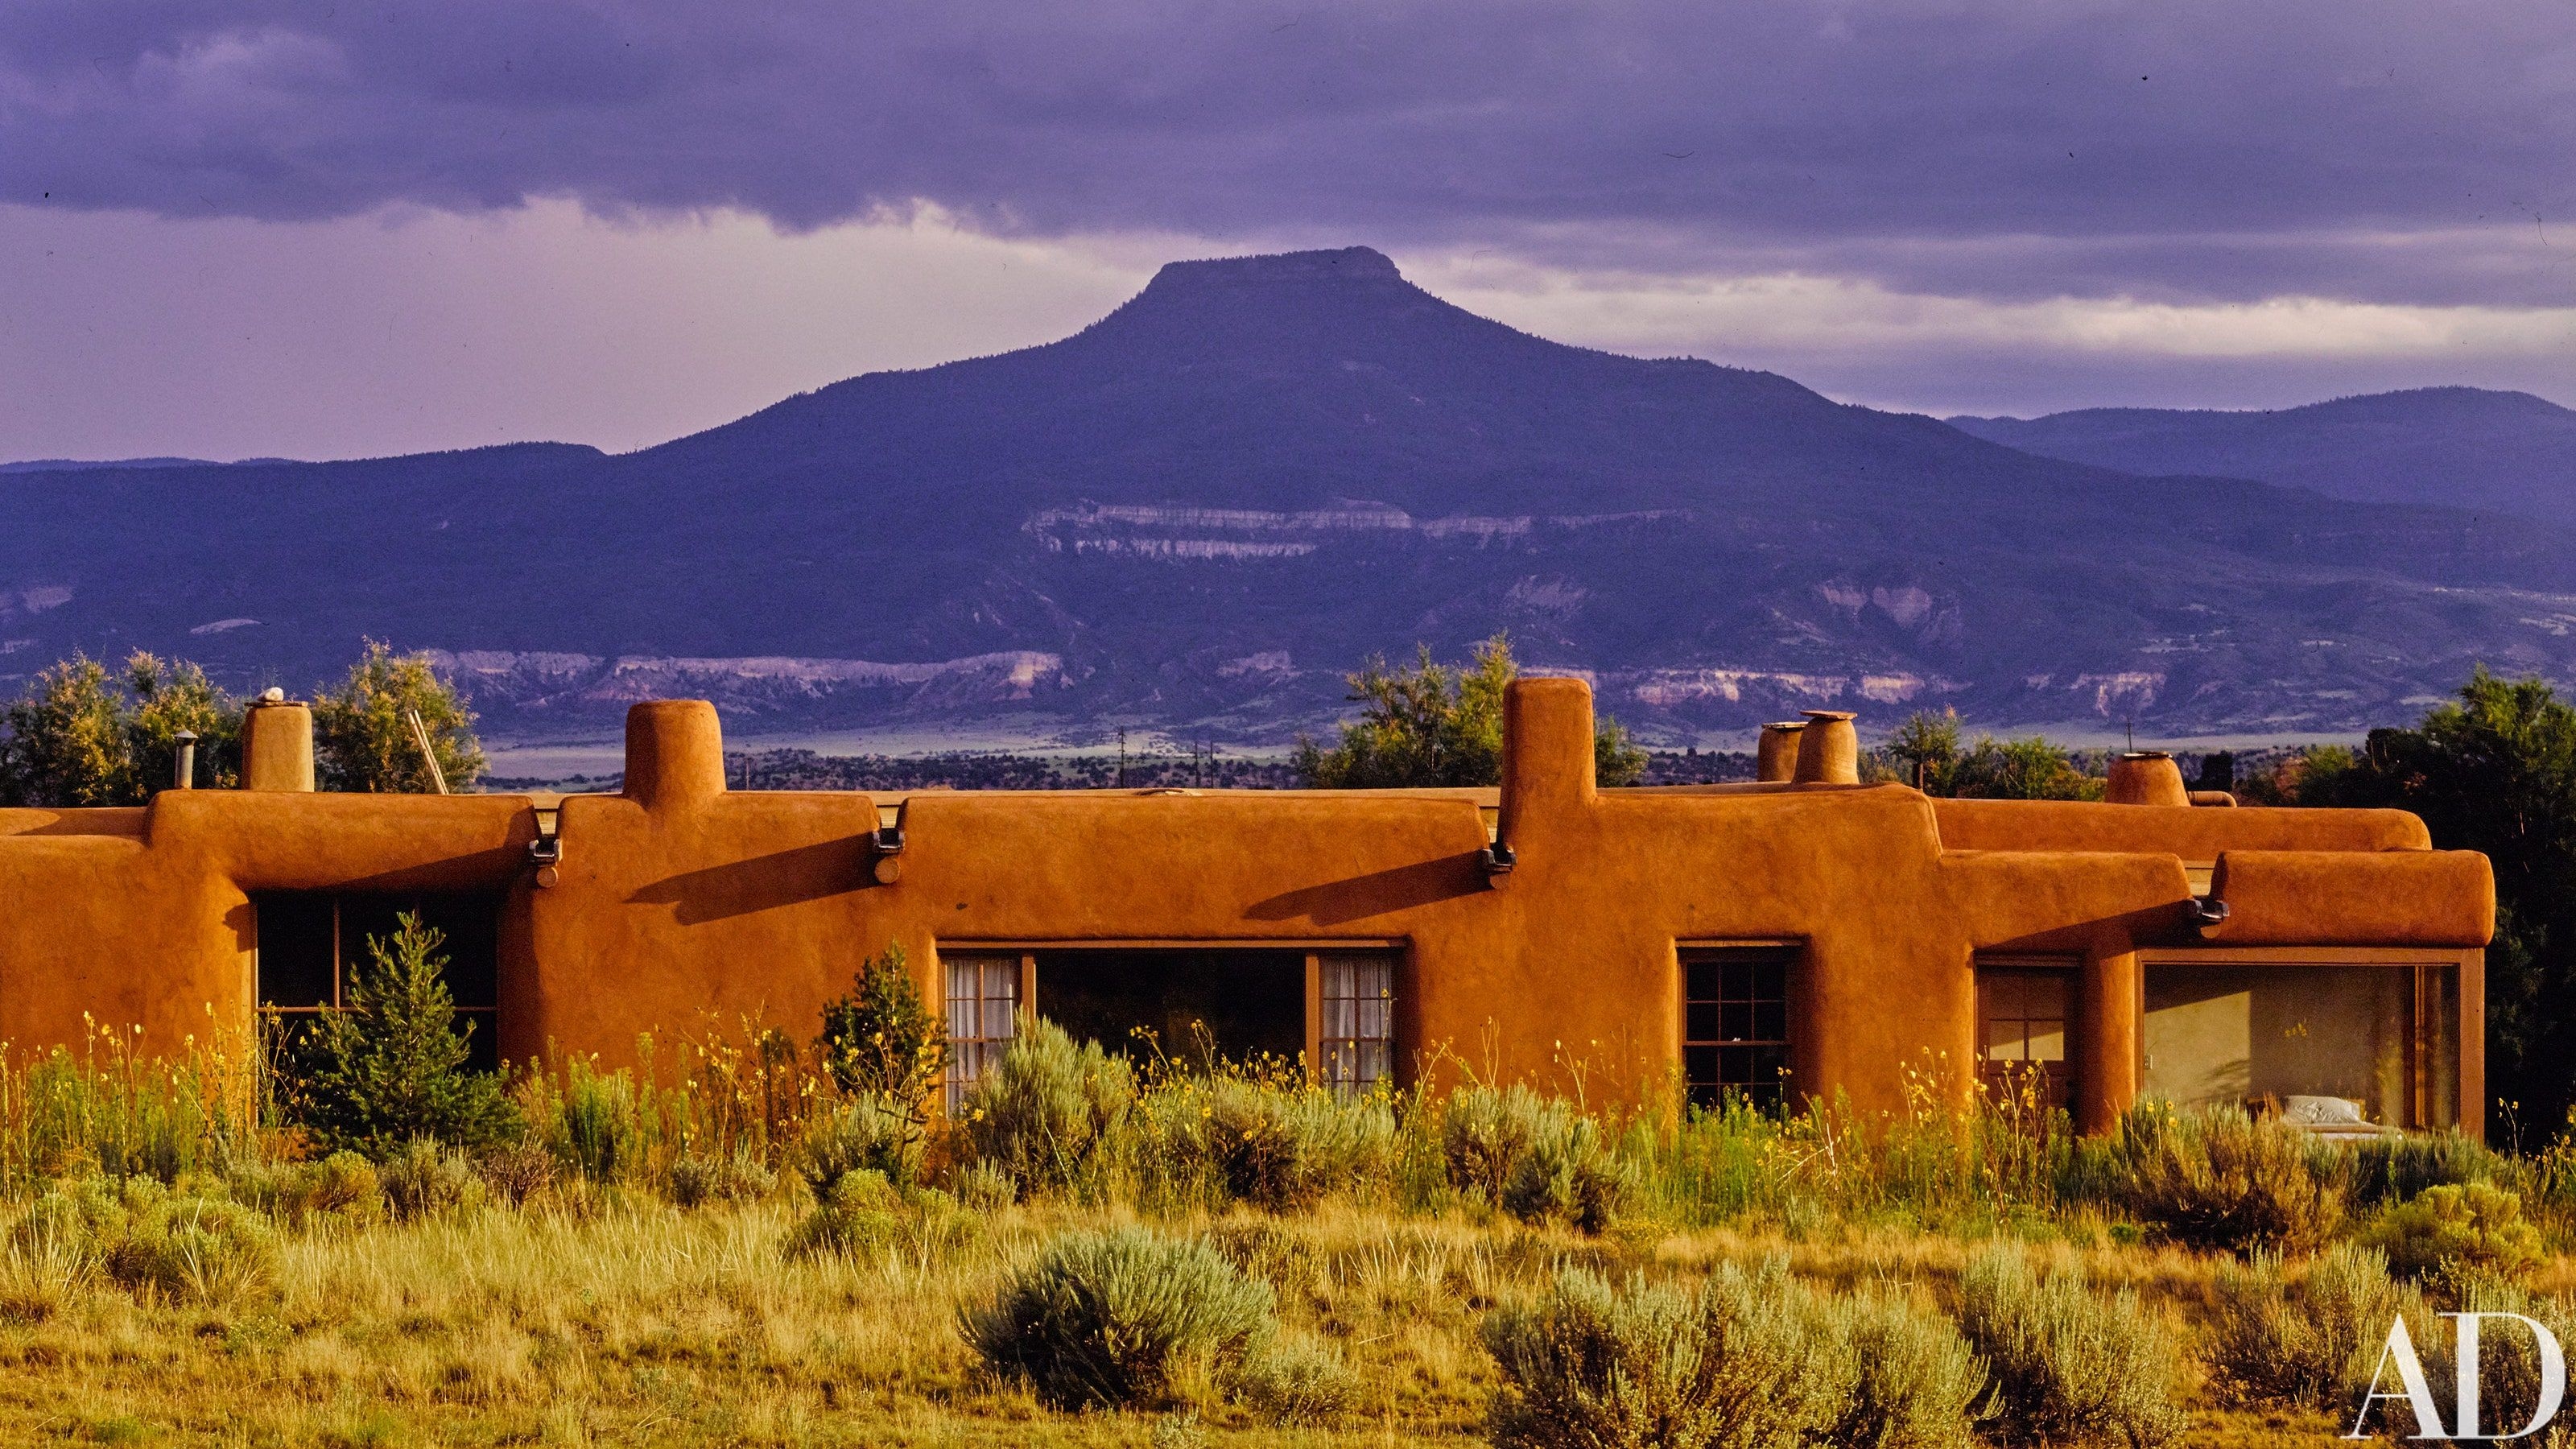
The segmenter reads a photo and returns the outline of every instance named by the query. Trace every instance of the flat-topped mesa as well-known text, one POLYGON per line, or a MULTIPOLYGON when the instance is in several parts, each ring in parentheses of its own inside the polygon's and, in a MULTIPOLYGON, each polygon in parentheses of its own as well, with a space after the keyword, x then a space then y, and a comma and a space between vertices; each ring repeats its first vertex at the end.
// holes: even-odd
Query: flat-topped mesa
POLYGON ((1392 259, 1369 247, 1355 247, 1173 262, 1160 268, 1143 295, 1148 297, 1161 293, 1258 286, 1404 281, 1392 259))

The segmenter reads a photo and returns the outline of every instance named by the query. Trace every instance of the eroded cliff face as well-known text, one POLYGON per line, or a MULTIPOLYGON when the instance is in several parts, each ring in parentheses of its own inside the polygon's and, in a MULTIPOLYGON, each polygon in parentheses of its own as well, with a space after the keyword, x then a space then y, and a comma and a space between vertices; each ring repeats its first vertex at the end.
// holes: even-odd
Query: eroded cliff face
POLYGON ((2018 452, 1933 421, 1833 403, 1784 378, 1683 359, 1635 359, 1553 344, 1447 306, 1366 249, 1174 265, 1116 313, 1061 343, 942 367, 853 378, 704 433, 623 457, 546 444, 370 461, 11 474, 0 487, 0 690, 63 654, 149 647, 201 659, 233 684, 305 686, 345 665, 365 635, 449 652, 496 734, 576 720, 606 725, 627 700, 658 694, 704 695, 765 728, 1026 714, 1185 728, 1228 739, 1284 739, 1345 709, 1345 672, 1423 642, 1447 658, 1504 629, 1529 667, 1594 679, 1607 709, 1652 737, 1745 727, 1803 705, 1885 711, 1951 703, 1980 726, 2135 723, 2146 733, 2341 731, 2412 716, 2481 661, 2501 671, 2576 676, 2576 535, 2484 514, 2354 503, 2252 482, 2134 476, 2018 452))

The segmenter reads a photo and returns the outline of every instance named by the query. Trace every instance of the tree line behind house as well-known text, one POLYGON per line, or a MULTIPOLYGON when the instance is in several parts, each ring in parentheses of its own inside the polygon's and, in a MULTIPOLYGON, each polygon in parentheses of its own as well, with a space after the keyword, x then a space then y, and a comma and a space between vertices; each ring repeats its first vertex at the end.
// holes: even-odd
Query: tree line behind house
MULTIPOLYGON (((21 696, 0 711, 0 807, 78 808, 138 805, 174 783, 180 735, 194 734, 194 786, 226 789, 239 783, 241 725, 249 703, 211 681, 199 665, 137 651, 116 669, 80 654, 42 670, 21 696)), ((312 703, 318 785, 325 790, 423 793, 435 787, 408 718, 418 714, 449 789, 468 788, 486 772, 486 758, 472 728, 475 717, 458 690, 422 654, 400 654, 372 639, 339 682, 316 689, 312 703)))

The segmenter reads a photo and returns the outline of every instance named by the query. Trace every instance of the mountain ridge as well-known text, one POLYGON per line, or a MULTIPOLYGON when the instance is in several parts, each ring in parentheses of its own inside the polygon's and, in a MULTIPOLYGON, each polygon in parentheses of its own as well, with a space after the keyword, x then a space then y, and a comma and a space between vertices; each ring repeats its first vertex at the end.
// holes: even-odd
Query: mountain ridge
POLYGON ((241 682, 301 685, 347 659, 361 634, 498 663, 468 673, 498 732, 612 718, 615 701, 648 677, 713 695, 746 724, 825 727, 1036 712, 1070 722, 1135 721, 1250 742, 1317 727, 1344 708, 1343 672, 1425 642, 1448 657, 1505 628, 1532 666, 1594 677, 1607 708, 1656 739, 1738 728, 1798 707, 1953 705, 1989 727, 2090 716, 2182 731, 2354 728, 2414 709, 2479 663, 2564 675, 2576 660, 2576 534, 2453 509, 2354 503, 2301 487, 2209 476, 2142 477, 2015 449, 1933 419, 1838 403, 1775 373, 1569 347, 1469 313, 1413 285, 1379 252, 1348 250, 1173 263, 1118 308, 1072 335, 1032 348, 829 383, 719 426, 627 454, 541 443, 352 462, 18 474, 0 494, 0 680, 72 649, 186 651, 241 682))

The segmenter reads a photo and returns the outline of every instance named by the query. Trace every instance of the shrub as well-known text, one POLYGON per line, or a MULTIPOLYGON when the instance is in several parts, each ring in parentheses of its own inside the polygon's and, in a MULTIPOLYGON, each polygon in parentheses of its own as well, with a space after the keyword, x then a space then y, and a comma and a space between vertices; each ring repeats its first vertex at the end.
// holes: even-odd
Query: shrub
POLYGON ((476 1169, 487 1189, 502 1202, 515 1207, 523 1204, 552 1185, 556 1171, 556 1157, 544 1144, 532 1141, 522 1141, 495 1148, 477 1160, 476 1169))
POLYGON ((1480 1192, 1487 1202, 1500 1206, 1506 1186, 1539 1133, 1547 1104, 1525 1085, 1515 1084, 1505 1089, 1472 1084, 1451 1092, 1442 1105, 1440 1140, 1444 1166, 1450 1186, 1459 1192, 1480 1192))
POLYGON ((2319 1174, 2317 1156, 2323 1149, 2302 1131, 2275 1121, 2256 1121, 2239 1109, 2224 1107, 2181 1113, 2149 1101, 2131 1110, 2123 1119, 2115 1149, 2115 1191, 2121 1206, 2166 1238, 2190 1247, 2241 1252, 2264 1248, 2295 1252, 2329 1240, 2342 1218, 2342 1199, 2329 1173, 2319 1174))
POLYGON ((1989 1369, 1947 1318, 1919 1307, 1900 1291, 1864 1291, 1827 1302, 1833 1338, 1856 1370, 1849 1402, 1822 1442, 1840 1449, 1944 1449, 1971 1444, 1975 1407, 1986 1394, 1989 1369))
POLYGON ((385 1197, 397 1217, 407 1221, 450 1211, 480 1201, 483 1186, 469 1158, 426 1139, 416 1139, 384 1165, 380 1175, 385 1197))
POLYGON ((2349 1203, 2366 1208, 2410 1199, 2432 1186, 2461 1186, 2475 1181, 2509 1187, 2516 1177, 2515 1165, 2476 1139, 2452 1130, 2434 1133, 2417 1133, 2350 1144, 2339 1156, 2339 1176, 2349 1203))
POLYGON ((2001 1423, 2012 1441, 2076 1445, 2126 1443, 2139 1449, 2168 1442, 2180 1432, 2184 1418, 2175 1406, 2180 1366, 2160 1324, 2128 1289, 2106 1299, 2089 1290, 2080 1272, 2054 1268, 2044 1275, 2036 1273, 2017 1244, 1990 1248, 1969 1262, 1960 1282, 1960 1324, 1968 1340, 1988 1361, 1999 1396, 2001 1423))
POLYGON ((549 1138, 556 1157, 580 1177, 593 1183, 610 1184, 624 1181, 643 1165, 646 1138, 633 1083, 625 1071, 603 1075, 578 1057, 569 1064, 549 1138))
POLYGON ((2529 1273, 2544 1257, 2539 1231, 2522 1217, 2520 1196, 2480 1181, 2460 1186, 2431 1186, 2410 1201, 2386 1208, 2366 1230, 2363 1240, 2385 1252, 2389 1267, 2400 1276, 2416 1281, 2451 1282, 2473 1272, 2511 1280, 2529 1273))
POLYGON ((861 1097, 845 1102, 810 1125, 797 1159, 797 1168, 818 1201, 829 1200, 842 1177, 855 1172, 873 1172, 894 1183, 909 1186, 919 1178, 919 1139, 914 1125, 894 1106, 877 1097, 861 1097))
POLYGON ((1504 1378, 1489 1415, 1488 1435, 1500 1449, 1554 1449, 1563 1445, 1791 1445, 1812 1441, 1835 1423, 1852 1395, 1846 1359, 1828 1351, 1810 1298, 1790 1285, 1776 1261, 1753 1275, 1725 1264, 1699 1292, 1632 1278, 1623 1291, 1580 1269, 1561 1273, 1546 1296, 1534 1305, 1501 1309, 1485 1318, 1482 1335, 1504 1378))
POLYGON ((385 1204, 376 1167, 364 1157, 345 1148, 321 1160, 266 1168, 251 1166, 237 1170, 230 1178, 229 1189, 234 1199, 259 1208, 293 1227, 306 1228, 326 1221, 357 1222, 372 1218, 385 1204))
POLYGON ((2208 1328, 2207 1359, 2225 1397, 2240 1404, 2282 1404, 2329 1410, 2350 1404, 2365 1389, 2376 1369, 2393 1318, 2407 1317, 2420 1346, 2433 1322, 2419 1298, 2391 1279, 2384 1256, 2375 1249, 2341 1243, 2315 1257, 2300 1276, 2272 1254, 2258 1254, 2247 1267, 2224 1267, 2217 1276, 2208 1328))
POLYGON ((900 1194, 880 1172, 859 1167, 839 1175, 820 1193, 815 1209, 790 1232, 783 1248, 789 1258, 861 1252, 895 1241, 902 1234, 904 1202, 900 1194))
POLYGON ((822 1008, 823 1030, 816 1047, 823 1066, 844 1093, 879 1097, 895 1106, 919 1131, 927 1123, 930 1100, 941 1086, 950 1050, 944 1023, 924 1005, 900 944, 890 944, 885 955, 862 962, 849 991, 822 1008))
POLYGON ((1394 1133, 1393 1114, 1382 1098, 1343 1098, 1323 1089, 1223 1075, 1173 1082, 1148 1095, 1143 1114, 1151 1131, 1140 1146, 1141 1166, 1168 1187, 1200 1186, 1223 1200, 1248 1202, 1276 1213, 1310 1207, 1335 1187, 1353 1184, 1383 1171, 1394 1133))
POLYGON ((1010 1276, 992 1300, 960 1312, 963 1336, 993 1372, 1026 1380, 1045 1401, 1061 1406, 1148 1406, 1165 1400, 1177 1373, 1193 1363, 1227 1376, 1274 1333, 1273 1298, 1268 1287, 1248 1279, 1203 1242, 1173 1239, 1144 1228, 1061 1236, 1031 1265, 1010 1276))
POLYGON ((997 1065, 969 1092, 965 1104, 965 1134, 974 1157, 1008 1174, 1020 1195, 1058 1191, 1095 1192, 1105 1185, 1135 1101, 1133 1074, 1125 1059, 1105 1053, 1096 1042, 1077 1046, 1060 1027, 1041 1019, 1029 1022, 997 1065))
POLYGON ((693 1208, 711 1204, 750 1201, 767 1196, 776 1186, 776 1176, 755 1158, 740 1153, 722 1157, 688 1154, 675 1159, 665 1175, 665 1194, 669 1201, 680 1208, 693 1208))
MULTIPOLYGON (((2520 1429, 2538 1407, 2545 1381, 2539 1342, 2527 1327, 2488 1319, 2480 1325, 2481 1426, 2490 1436, 2520 1429)), ((2513 1313, 2540 1322, 2563 1347, 2576 1340, 2576 1301, 2563 1296, 2536 1297, 2516 1283, 2482 1271, 2469 1270, 2456 1279, 2459 1309, 2476 1313, 2513 1313)), ((2561 1413, 2561 1427, 2531 1440, 2550 1449, 2564 1449, 2570 1438, 2561 1413)), ((2419 1351, 2426 1340, 2418 1338, 2419 1351)))
POLYGON ((35 1201, 10 1234, 10 1245, 22 1251, 40 1248, 60 1264, 90 1263, 119 1285, 182 1300, 226 1301, 263 1285, 274 1272, 276 1241, 265 1219, 251 1207, 227 1199, 172 1192, 147 1177, 112 1184, 95 1178, 49 1192, 35 1201))
POLYGON ((1358 1381, 1339 1356, 1326 1347, 1302 1338, 1281 1338, 1248 1358, 1234 1380, 1236 1390, 1255 1413, 1279 1426, 1308 1426, 1329 1423, 1346 1415, 1357 1395, 1358 1381))
POLYGON ((1569 1226, 1594 1235, 1609 1230, 1633 1190, 1634 1173, 1613 1147, 1604 1143, 1594 1121, 1559 1109, 1539 1115, 1526 1149, 1513 1166, 1501 1196, 1501 1207, 1523 1221, 1569 1226))
POLYGON ((357 963, 349 978, 347 1008, 323 1013, 296 1095, 302 1121, 325 1147, 351 1149, 380 1161, 422 1137, 477 1150, 513 1138, 521 1131, 520 1119, 496 1075, 466 1070, 471 1021, 459 1032, 453 1002, 444 980, 443 933, 422 926, 416 915, 403 914, 392 938, 369 938, 367 962, 357 963))

